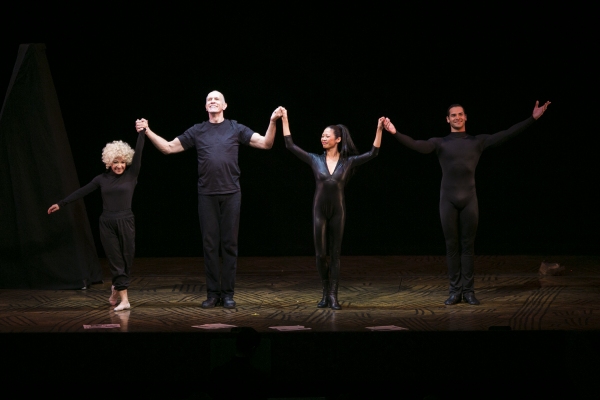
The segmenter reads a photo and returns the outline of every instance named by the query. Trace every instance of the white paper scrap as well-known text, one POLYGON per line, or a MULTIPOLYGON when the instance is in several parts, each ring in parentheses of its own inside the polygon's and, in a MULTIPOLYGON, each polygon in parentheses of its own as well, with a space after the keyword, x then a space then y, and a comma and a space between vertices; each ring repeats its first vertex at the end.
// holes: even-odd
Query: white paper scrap
POLYGON ((237 327, 234 325, 230 325, 218 323, 214 324, 210 324, 196 325, 192 326, 193 328, 208 329, 221 329, 237 327))
POLYGON ((116 328, 120 328, 120 324, 94 324, 92 325, 83 325, 84 329, 105 329, 116 328))
POLYGON ((367 327, 365 328, 374 331, 391 331, 404 330, 408 330, 408 328, 401 327, 393 325, 388 325, 390 326, 381 326, 367 327))
POLYGON ((297 325, 295 326, 279 326, 269 327, 270 329, 274 329, 280 331, 294 331, 307 330, 311 330, 311 328, 304 327, 304 326, 297 325))

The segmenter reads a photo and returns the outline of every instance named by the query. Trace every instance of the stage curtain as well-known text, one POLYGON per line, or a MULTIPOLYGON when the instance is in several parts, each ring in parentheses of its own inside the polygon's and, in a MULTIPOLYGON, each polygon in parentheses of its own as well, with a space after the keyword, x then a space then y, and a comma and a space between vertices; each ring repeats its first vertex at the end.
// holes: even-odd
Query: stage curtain
POLYGON ((57 96, 46 55, 46 46, 42 44, 22 44, 19 48, 15 65, 0 115, 0 288, 63 289, 80 289, 102 281, 102 274, 83 200, 79 200, 51 215, 47 214, 47 208, 80 187, 57 96))

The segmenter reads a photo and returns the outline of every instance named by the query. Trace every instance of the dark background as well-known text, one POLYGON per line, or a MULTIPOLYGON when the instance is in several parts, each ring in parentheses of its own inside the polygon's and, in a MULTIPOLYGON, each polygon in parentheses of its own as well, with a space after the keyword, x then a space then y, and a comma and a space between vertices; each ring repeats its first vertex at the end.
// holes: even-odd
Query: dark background
MULTIPOLYGON (((553 102, 544 116, 520 136, 483 154, 476 173, 480 217, 476 254, 598 254, 598 181, 596 105, 591 95, 598 90, 595 31, 591 8, 518 8, 490 3, 476 9, 463 4, 427 5, 422 8, 382 7, 375 2, 366 7, 295 7, 287 3, 272 6, 256 5, 169 9, 73 8, 22 3, 4 14, 0 42, 0 92, 5 94, 20 43, 46 43, 48 58, 81 185, 103 171, 100 151, 108 141, 123 139, 135 145, 134 119, 147 117, 153 130, 168 140, 207 118, 203 103, 209 90, 221 90, 229 104, 225 116, 264 134, 272 111, 280 104, 288 109, 295 142, 307 151, 320 152, 319 135, 328 124, 347 124, 360 151, 367 151, 372 144, 378 116, 389 116, 400 131, 420 140, 449 133, 445 110, 452 103, 462 103, 468 114, 467 133, 493 133, 529 117, 536 100, 553 102)), ((436 156, 413 153, 385 132, 379 157, 361 167, 346 189, 347 221, 342 253, 346 255, 445 254, 438 211, 441 172, 436 156)), ((243 201, 239 244, 241 256, 313 255, 311 207, 315 183, 310 168, 284 149, 280 122, 273 150, 265 151, 244 147, 240 151, 243 201)), ((165 157, 147 141, 133 206, 137 227, 137 256, 201 256, 200 235, 197 216, 196 158, 195 151, 165 157)), ((84 199, 100 257, 104 255, 96 227, 102 206, 99 192, 84 199)))

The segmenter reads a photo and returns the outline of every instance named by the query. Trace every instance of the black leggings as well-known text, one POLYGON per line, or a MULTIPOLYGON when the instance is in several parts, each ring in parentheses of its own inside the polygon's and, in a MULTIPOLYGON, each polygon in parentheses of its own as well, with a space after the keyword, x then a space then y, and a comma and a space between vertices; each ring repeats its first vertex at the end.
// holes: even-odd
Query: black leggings
POLYGON ((478 223, 478 218, 479 214, 477 196, 473 194, 465 199, 458 201, 442 194, 439 205, 442 227, 445 238, 449 280, 449 290, 450 294, 456 294, 474 292, 474 244, 478 223))
POLYGON ((341 247, 343 236, 345 220, 345 209, 343 200, 338 196, 333 199, 329 198, 316 197, 313 212, 314 243, 316 255, 316 263, 318 272, 322 280, 339 280, 341 247), (327 262, 327 250, 329 250, 330 260, 329 265, 327 262))

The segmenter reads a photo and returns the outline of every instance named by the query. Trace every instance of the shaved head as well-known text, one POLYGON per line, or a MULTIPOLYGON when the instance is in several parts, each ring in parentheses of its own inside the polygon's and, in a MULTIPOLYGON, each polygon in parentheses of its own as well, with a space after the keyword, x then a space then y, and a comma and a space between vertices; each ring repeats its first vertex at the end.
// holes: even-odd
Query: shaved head
POLYGON ((224 104, 225 102, 224 96, 221 92, 217 91, 211 91, 207 96, 207 100, 211 97, 216 96, 220 97, 221 100, 224 104))
POLYGON ((222 115, 223 111, 227 108, 223 94, 217 91, 212 91, 207 95, 205 107, 207 112, 213 116, 220 115, 219 119, 223 118, 222 115))

